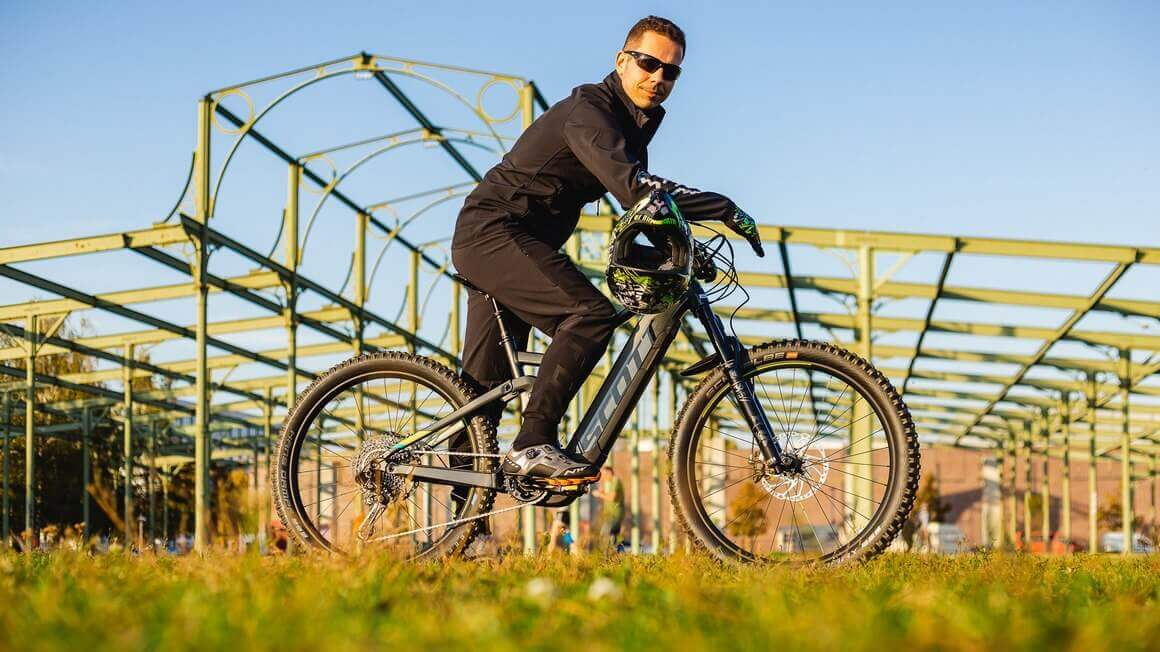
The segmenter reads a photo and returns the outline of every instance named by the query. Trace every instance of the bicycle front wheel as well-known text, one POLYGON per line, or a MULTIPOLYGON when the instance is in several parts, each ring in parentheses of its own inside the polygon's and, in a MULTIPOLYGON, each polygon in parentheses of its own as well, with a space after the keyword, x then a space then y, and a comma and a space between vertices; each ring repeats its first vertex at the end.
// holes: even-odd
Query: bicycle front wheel
POLYGON ((887 548, 909 516, 918 484, 920 459, 917 435, 907 408, 889 381, 866 361, 844 349, 822 342, 787 340, 752 348, 741 373, 752 383, 758 403, 768 417, 788 464, 776 472, 764 459, 737 406, 728 379, 720 367, 704 379, 686 401, 673 432, 670 447, 670 493, 686 532, 699 547, 722 559, 779 563, 834 563, 872 558, 887 548))

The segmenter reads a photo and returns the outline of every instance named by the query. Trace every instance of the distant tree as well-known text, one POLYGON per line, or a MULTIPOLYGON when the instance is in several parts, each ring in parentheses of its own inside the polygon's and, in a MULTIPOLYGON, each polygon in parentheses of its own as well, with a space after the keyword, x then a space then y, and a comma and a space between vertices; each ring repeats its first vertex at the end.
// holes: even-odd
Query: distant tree
POLYGON ((215 489, 213 494, 214 510, 214 528, 218 536, 224 538, 234 538, 244 533, 253 532, 256 527, 254 512, 248 508, 250 475, 242 467, 233 469, 214 469, 213 478, 215 489))
MULTIPOLYGON (((93 402, 94 396, 86 391, 37 382, 34 392, 34 423, 37 428, 72 424, 74 428, 48 434, 38 433, 33 442, 36 471, 34 479, 36 523, 40 528, 54 523, 60 529, 82 522, 82 495, 100 496, 92 502, 90 534, 113 533, 117 531, 124 490, 122 426, 123 409, 119 404, 99 403, 90 408, 90 455, 92 478, 89 488, 82 486, 83 444, 79 426, 82 402, 93 402)), ((5 424, 0 414, 0 427, 7 426, 9 440, 9 497, 12 507, 11 522, 15 531, 23 530, 24 519, 25 393, 18 389, 9 391, 11 411, 5 424)), ((73 352, 41 350, 35 359, 35 373, 56 378, 95 372, 97 368, 94 358, 73 352)), ((40 319, 39 334, 43 336, 51 332, 61 339, 76 340, 90 330, 86 321, 57 323, 55 319, 40 319)), ((134 377, 132 385, 136 392, 167 388, 168 382, 151 375, 134 377)), ((0 328, 0 350, 18 351, 28 344, 25 338, 0 328)), ((4 359, 3 364, 18 371, 1 380, 18 383, 23 379, 26 362, 22 356, 4 359)), ((146 489, 139 475, 131 489, 139 506, 144 499, 146 489)), ((135 357, 141 361, 149 361, 147 352, 141 350, 135 357)), ((106 386, 100 381, 84 383, 101 389, 106 386)))
MULTIPOLYGON (((1122 529, 1122 503, 1119 497, 1113 494, 1104 505, 1100 507, 1097 513, 1097 522, 1102 529, 1110 531, 1118 531, 1122 529)), ((1132 526, 1134 532, 1140 523, 1139 517, 1133 515, 1132 526)))
POLYGON ((950 504, 942 500, 939 484, 935 475, 931 474, 925 474, 922 479, 910 517, 903 526, 902 535, 908 549, 912 549, 915 542, 914 538, 921 526, 920 516, 925 509, 930 522, 943 522, 949 515, 951 508, 950 504))
POLYGON ((748 538, 752 549, 756 538, 765 532, 768 526, 768 519, 765 508, 769 498, 769 494, 757 484, 752 482, 745 482, 729 504, 728 509, 727 529, 732 536, 748 538))
POLYGON ((1042 535, 1042 520, 1040 516, 1042 512, 1044 501, 1044 497, 1041 493, 1033 492, 1028 496, 1028 503, 1032 516, 1033 514, 1032 522, 1026 525, 1027 535, 1037 537, 1042 535))

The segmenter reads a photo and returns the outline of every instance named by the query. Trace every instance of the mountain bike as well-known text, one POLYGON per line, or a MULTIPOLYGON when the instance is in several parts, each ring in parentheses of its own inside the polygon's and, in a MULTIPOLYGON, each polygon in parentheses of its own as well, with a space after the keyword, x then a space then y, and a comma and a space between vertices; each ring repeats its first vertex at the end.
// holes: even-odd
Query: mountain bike
MULTIPOLYGON (((663 313, 640 316, 590 404, 568 439, 565 451, 597 468, 604 464, 635 407, 689 316, 704 329, 704 357, 679 372, 685 378, 701 378, 684 401, 670 435, 668 461, 671 504, 690 543, 720 559, 780 563, 833 563, 868 559, 884 551, 900 531, 915 500, 921 461, 917 436, 907 407, 889 380, 867 361, 831 343, 789 338, 746 348, 712 307, 740 287, 729 243, 720 235, 694 245, 694 279, 683 298, 663 313)), ((504 329, 504 308, 492 299, 513 379, 484 393, 435 359, 406 352, 375 352, 344 361, 320 376, 299 396, 281 430, 272 482, 279 516, 300 544, 342 554, 382 547, 409 558, 462 554, 491 517, 529 505, 563 508, 588 491, 587 483, 504 476, 495 421, 483 415, 497 402, 508 405, 532 390, 536 379, 524 369, 540 364, 543 355, 517 349, 504 329)), ((637 316, 622 312, 622 325, 637 316)))

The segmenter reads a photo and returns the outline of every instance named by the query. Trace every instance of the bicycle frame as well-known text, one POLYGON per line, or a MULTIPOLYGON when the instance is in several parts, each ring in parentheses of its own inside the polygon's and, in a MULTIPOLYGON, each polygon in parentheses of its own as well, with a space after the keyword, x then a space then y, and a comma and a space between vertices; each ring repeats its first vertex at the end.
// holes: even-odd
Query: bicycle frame
MULTIPOLYGON (((741 377, 740 370, 744 348, 735 337, 727 335, 720 320, 713 311, 699 283, 694 281, 683 299, 664 313, 642 316, 566 446, 567 452, 575 458, 587 460, 595 467, 602 465, 611 452, 622 429, 678 332, 685 314, 692 312, 702 324, 732 386, 732 394, 766 460, 779 469, 782 462, 781 450, 764 411, 758 408, 752 384, 741 377)), ((498 399, 506 403, 534 387, 534 377, 520 374, 521 364, 538 364, 542 356, 516 350, 505 332, 503 342, 516 377, 474 399, 455 411, 397 443, 396 450, 429 440, 438 445, 463 428, 465 420, 498 399)), ((502 471, 492 473, 413 464, 388 466, 389 473, 406 475, 429 483, 504 489, 502 471)), ((497 319, 502 314, 497 306, 497 319)))

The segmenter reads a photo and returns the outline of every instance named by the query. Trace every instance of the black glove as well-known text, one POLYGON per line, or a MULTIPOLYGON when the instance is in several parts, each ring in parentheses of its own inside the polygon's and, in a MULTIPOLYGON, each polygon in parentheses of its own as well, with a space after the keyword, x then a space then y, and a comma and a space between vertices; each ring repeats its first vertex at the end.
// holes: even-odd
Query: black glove
POLYGON ((733 212, 731 216, 723 220, 724 225, 731 229, 731 230, 745 238, 759 257, 764 257, 764 252, 761 242, 756 222, 753 218, 738 207, 734 206, 733 212))

